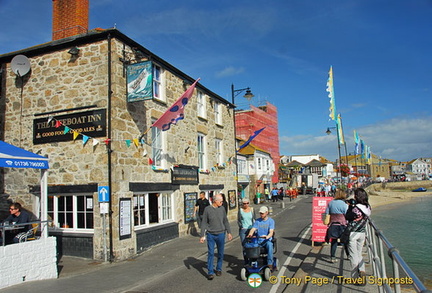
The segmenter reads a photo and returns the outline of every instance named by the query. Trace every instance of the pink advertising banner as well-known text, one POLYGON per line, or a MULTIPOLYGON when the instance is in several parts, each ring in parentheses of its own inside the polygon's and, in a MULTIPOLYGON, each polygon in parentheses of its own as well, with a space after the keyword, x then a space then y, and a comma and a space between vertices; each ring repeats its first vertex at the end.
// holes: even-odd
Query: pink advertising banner
POLYGON ((325 237, 327 229, 327 225, 323 225, 323 214, 325 213, 326 207, 329 201, 333 200, 333 197, 313 197, 312 214, 312 242, 325 242, 325 237))

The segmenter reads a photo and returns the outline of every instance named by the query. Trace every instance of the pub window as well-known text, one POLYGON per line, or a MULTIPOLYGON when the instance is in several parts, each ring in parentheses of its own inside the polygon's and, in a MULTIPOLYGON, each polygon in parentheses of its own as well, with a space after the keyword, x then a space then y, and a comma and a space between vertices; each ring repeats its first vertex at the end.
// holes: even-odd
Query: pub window
POLYGON ((262 169, 261 162, 261 158, 258 158, 257 161, 258 168, 256 169, 261 170, 262 169))
POLYGON ((222 115, 221 108, 222 108, 220 103, 215 101, 214 103, 214 107, 215 123, 221 125, 222 125, 222 115))
POLYGON ((173 212, 172 203, 172 193, 147 193, 143 194, 135 194, 133 200, 134 227, 144 226, 148 226, 146 225, 161 223, 173 220, 172 210, 173 212))
POLYGON ((200 91, 198 91, 197 94, 197 113, 198 117, 206 118, 206 110, 205 112, 206 105, 205 101, 206 102, 204 93, 200 91))
POLYGON ((156 167, 164 168, 165 166, 165 162, 163 156, 164 138, 164 134, 160 129, 156 127, 152 127, 151 129, 152 139, 151 145, 152 149, 151 160, 152 158, 152 165, 156 167))
POLYGON ((93 229, 93 195, 57 195, 48 197, 48 215, 50 220, 52 220, 52 225, 56 228, 61 228, 66 230, 70 230, 93 229))
POLYGON ((222 140, 220 139, 215 139, 215 144, 216 158, 216 162, 220 165, 225 161, 223 161, 222 144, 222 140))
POLYGON ((155 64, 154 63, 153 70, 153 96, 154 98, 165 102, 166 101, 164 91, 164 82, 163 80, 164 72, 161 67, 155 64))
POLYGON ((206 156, 205 139, 205 135, 201 133, 198 133, 198 140, 197 144, 198 150, 198 165, 200 170, 205 170, 206 168, 206 156))

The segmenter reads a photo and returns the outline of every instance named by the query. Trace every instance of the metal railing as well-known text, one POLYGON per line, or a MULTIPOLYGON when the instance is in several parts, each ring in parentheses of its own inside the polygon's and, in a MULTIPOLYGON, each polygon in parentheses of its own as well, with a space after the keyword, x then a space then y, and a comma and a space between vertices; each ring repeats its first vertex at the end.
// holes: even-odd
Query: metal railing
MULTIPOLYGON (((31 226, 34 224, 38 224, 38 226, 34 234, 43 238, 48 237, 48 225, 51 221, 49 220, 45 220, 47 221, 35 221, 24 223, 1 223, 0 227, 2 242, 1 246, 4 246, 8 243, 4 243, 6 242, 6 235, 7 231, 14 230, 19 230, 26 226, 31 226)), ((24 231, 22 232, 26 232, 28 231, 24 231)))
POLYGON ((401 293, 401 285, 411 285, 418 293, 432 293, 432 291, 428 290, 425 286, 403 259, 396 248, 389 241, 384 235, 382 231, 378 228, 371 218, 368 222, 367 229, 366 245, 370 260, 372 261, 374 275, 378 280, 382 281, 382 286, 378 287, 380 292, 384 292, 388 293, 392 292, 401 293), (391 276, 388 276, 386 265, 386 261, 390 261, 390 263, 392 270, 391 276), (400 270, 402 270, 404 274, 402 276, 400 270))

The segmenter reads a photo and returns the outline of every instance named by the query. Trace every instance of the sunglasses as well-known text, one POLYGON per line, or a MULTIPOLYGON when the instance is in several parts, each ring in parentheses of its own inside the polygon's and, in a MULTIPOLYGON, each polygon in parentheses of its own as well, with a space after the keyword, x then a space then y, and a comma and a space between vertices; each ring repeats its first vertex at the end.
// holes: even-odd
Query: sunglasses
POLYGON ((249 204, 249 202, 243 202, 243 204, 249 204))

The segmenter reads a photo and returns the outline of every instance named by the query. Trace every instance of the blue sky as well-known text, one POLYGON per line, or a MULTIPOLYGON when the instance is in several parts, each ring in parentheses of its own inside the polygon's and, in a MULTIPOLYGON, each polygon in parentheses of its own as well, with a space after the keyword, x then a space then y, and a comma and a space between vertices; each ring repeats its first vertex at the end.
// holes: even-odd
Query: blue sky
MULTIPOLYGON (((354 152, 353 132, 354 128, 374 154, 386 158, 404 161, 420 157, 432 157, 432 0, 359 0, 329 1, 305 0, 204 1, 192 0, 173 1, 161 0, 90 0, 90 29, 115 27, 154 53, 194 78, 201 78, 201 83, 227 100, 231 100, 231 83, 238 89, 250 87, 255 96, 252 103, 257 105, 267 101, 278 107, 279 117, 280 154, 284 155, 319 154, 333 160, 337 158, 337 144, 335 132, 328 136, 324 131, 335 124, 329 120, 329 101, 326 90, 329 67, 333 66, 337 112, 341 113, 348 152, 354 152)), ((0 0, 0 55, 51 41, 52 0, 0 0)), ((235 103, 242 108, 247 107, 247 103, 239 94, 235 103)))

